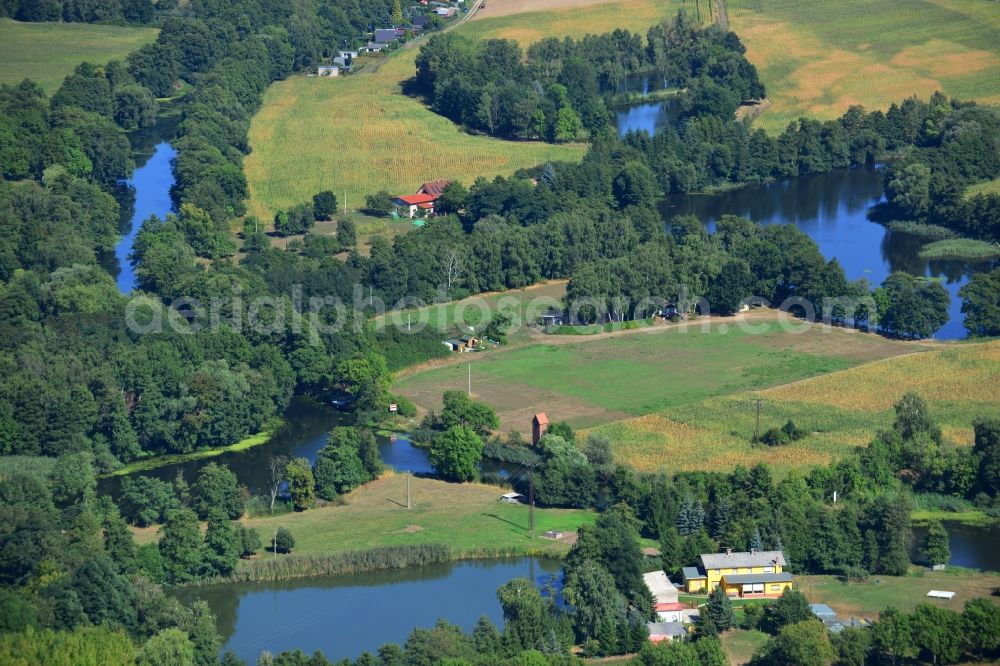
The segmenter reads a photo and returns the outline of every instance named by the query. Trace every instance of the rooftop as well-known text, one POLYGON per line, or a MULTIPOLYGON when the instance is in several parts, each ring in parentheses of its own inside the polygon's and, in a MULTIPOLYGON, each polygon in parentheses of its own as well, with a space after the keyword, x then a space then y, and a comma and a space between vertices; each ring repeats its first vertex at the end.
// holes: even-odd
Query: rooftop
POLYGON ((650 636, 682 636, 688 633, 686 628, 681 622, 648 622, 647 626, 650 636))
POLYGON ((446 187, 452 183, 448 180, 435 180, 423 184, 419 191, 437 197, 441 195, 446 187))
POLYGON ((657 603, 668 603, 677 602, 678 596, 678 591, 664 571, 660 570, 643 574, 643 579, 645 584, 657 603))
POLYGON ((410 205, 418 205, 424 203, 432 203, 437 197, 427 194, 414 194, 412 195, 399 195, 396 199, 410 205))
POLYGON ((693 580, 706 579, 705 575, 700 573, 696 567, 682 567, 682 573, 685 580, 693 580))
POLYGON ((810 608, 816 616, 822 619, 831 619, 836 618, 836 612, 826 604, 817 603, 815 604, 810 604, 810 608))
POLYGON ((700 556, 704 570, 726 568, 772 566, 774 565, 785 566, 786 563, 782 551, 751 551, 749 552, 734 552, 710 554, 704 554, 700 556))
POLYGON ((732 574, 726 574, 723 577, 727 584, 737 584, 739 585, 757 583, 768 583, 791 582, 794 580, 792 574, 785 572, 780 573, 732 574))
POLYGON ((549 422, 547 416, 543 413, 537 413, 534 417, 534 421, 541 425, 542 424, 548 424, 549 422))

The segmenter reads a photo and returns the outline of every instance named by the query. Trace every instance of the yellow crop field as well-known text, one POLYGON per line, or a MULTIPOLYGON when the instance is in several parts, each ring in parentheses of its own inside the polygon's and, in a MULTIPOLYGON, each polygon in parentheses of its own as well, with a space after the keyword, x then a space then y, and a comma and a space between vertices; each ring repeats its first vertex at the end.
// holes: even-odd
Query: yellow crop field
POLYGON ((998 412, 1000 400, 1000 340, 899 356, 760 391, 745 392, 665 409, 654 414, 600 426, 592 430, 611 436, 619 460, 644 471, 667 470, 724 469, 765 461, 777 468, 803 468, 840 458, 853 447, 866 445, 879 430, 889 427, 893 419, 893 405, 905 392, 916 391, 928 402, 933 417, 940 424, 947 438, 960 446, 972 444, 972 422, 976 417, 998 412), (772 448, 751 445, 755 424, 755 399, 761 399, 761 431, 792 421, 810 434, 790 445, 772 448))
POLYGON ((757 66, 771 105, 755 122, 769 131, 777 132, 802 115, 830 120, 855 103, 870 109, 882 108, 913 95, 926 98, 939 89, 950 96, 1000 104, 1000 5, 970 0, 843 0, 835 3, 816 0, 727 0, 730 25, 747 47, 747 58, 757 66))
POLYGON ((579 161, 586 147, 581 144, 557 145, 538 142, 515 142, 468 134, 451 121, 430 111, 417 99, 401 94, 401 82, 414 75, 416 49, 407 49, 387 58, 377 69, 335 79, 297 76, 274 84, 267 91, 261 111, 253 118, 249 136, 252 150, 244 166, 250 186, 250 212, 267 221, 276 211, 308 200, 318 191, 331 189, 341 197, 346 191, 348 207, 358 209, 365 195, 384 189, 394 193, 414 193, 422 183, 437 179, 457 179, 469 184, 478 176, 492 177, 552 160, 579 161))

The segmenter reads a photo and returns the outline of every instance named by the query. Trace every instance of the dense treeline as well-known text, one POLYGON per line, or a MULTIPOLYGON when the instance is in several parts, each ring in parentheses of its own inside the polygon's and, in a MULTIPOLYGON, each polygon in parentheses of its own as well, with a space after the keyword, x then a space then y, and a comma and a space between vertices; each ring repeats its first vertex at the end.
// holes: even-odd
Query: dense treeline
MULTIPOLYGON (((5 469, 0 478, 0 625, 0 660, 12 663, 79 663, 90 655, 93 663, 182 663, 157 657, 168 644, 191 656, 184 664, 215 664, 220 644, 213 617, 204 602, 187 607, 165 593, 145 572, 156 569, 147 555, 158 555, 157 546, 136 547, 129 528, 112 503, 95 497, 95 472, 90 453, 66 454, 46 468, 5 469)), ((226 534, 236 529, 226 520, 209 518, 210 528, 203 542, 193 513, 185 529, 165 534, 164 553, 183 552, 171 544, 190 543, 198 552, 200 564, 225 562, 226 534)), ((181 571, 179 561, 165 556, 170 572, 181 571)))
POLYGON ((1 0, 0 5, 0 17, 12 18, 20 21, 39 22, 56 21, 111 24, 145 25, 155 20, 158 14, 165 15, 176 12, 179 4, 177 0, 1 0))
POLYGON ((613 118, 605 97, 620 92, 629 74, 651 71, 672 86, 683 89, 682 104, 685 114, 731 116, 742 102, 763 97, 764 91, 753 65, 744 58, 745 49, 735 34, 712 27, 700 29, 681 11, 675 19, 650 29, 645 46, 640 35, 619 30, 601 35, 588 35, 578 41, 551 37, 535 42, 524 55, 515 40, 493 40, 475 41, 452 33, 433 37, 419 50, 414 88, 428 99, 435 111, 471 129, 506 138, 570 141, 613 133, 613 118))

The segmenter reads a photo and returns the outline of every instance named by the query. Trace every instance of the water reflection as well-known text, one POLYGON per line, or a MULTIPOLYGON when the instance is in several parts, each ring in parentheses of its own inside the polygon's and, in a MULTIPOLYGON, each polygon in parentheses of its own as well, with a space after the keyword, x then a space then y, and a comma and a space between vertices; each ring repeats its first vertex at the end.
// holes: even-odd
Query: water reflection
POLYGON ((744 188, 711 195, 671 195, 660 203, 661 215, 667 220, 677 215, 693 214, 713 231, 715 221, 724 214, 743 216, 762 224, 794 224, 813 239, 826 259, 837 258, 849 280, 865 278, 875 285, 880 283, 894 270, 941 279, 951 297, 948 322, 935 334, 936 338, 953 339, 966 337, 958 292, 972 273, 989 267, 989 263, 977 264, 959 261, 925 261, 918 256, 922 241, 909 235, 889 232, 887 228, 868 219, 868 210, 883 199, 881 175, 877 169, 864 168, 834 171, 830 173, 798 177, 782 182, 744 188))
MULTIPOLYGON (((989 571, 1000 571, 1000 549, 996 548, 1000 541, 1000 525, 985 527, 977 527, 951 522, 942 523, 949 534, 951 555, 950 565, 989 571)), ((924 561, 919 549, 926 534, 926 528, 918 527, 913 529, 914 535, 914 546, 910 556, 917 562, 924 561)))
POLYGON ((449 563, 330 578, 315 578, 260 584, 237 584, 181 589, 174 592, 186 604, 201 599, 207 602, 216 616, 219 629, 225 643, 222 652, 231 650, 249 663, 253 663, 263 649, 273 653, 296 648, 308 653, 321 649, 328 658, 357 657, 363 651, 375 652, 381 645, 390 642, 403 643, 414 627, 431 627, 442 618, 470 632, 480 616, 487 615, 499 628, 504 624, 496 589, 515 577, 527 577, 546 588, 560 569, 557 561, 541 558, 513 559, 449 563))

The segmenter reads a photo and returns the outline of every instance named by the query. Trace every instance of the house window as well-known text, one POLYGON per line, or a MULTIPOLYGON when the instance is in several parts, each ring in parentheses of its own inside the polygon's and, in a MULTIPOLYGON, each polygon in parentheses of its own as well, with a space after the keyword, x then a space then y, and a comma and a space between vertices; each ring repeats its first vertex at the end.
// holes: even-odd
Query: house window
POLYGON ((772 566, 766 566, 768 567, 764 567, 763 572, 766 573, 774 573, 774 567, 772 566))
POLYGON ((779 591, 781 590, 781 586, 779 585, 771 585, 770 587, 771 591, 779 591))

